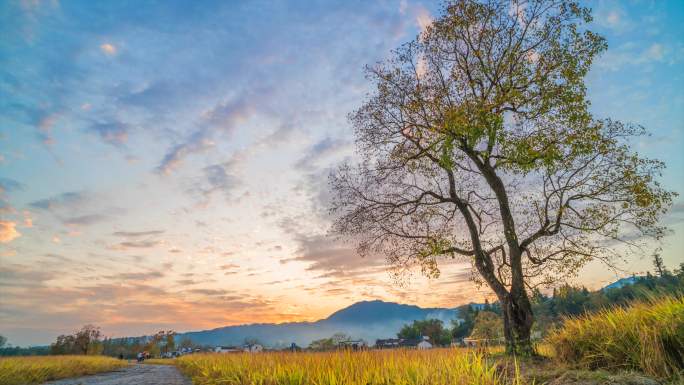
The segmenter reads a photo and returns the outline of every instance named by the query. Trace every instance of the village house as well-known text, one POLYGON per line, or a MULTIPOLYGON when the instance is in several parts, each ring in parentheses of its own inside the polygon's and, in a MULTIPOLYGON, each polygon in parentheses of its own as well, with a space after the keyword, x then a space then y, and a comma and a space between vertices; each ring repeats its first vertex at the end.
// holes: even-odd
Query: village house
POLYGON ((215 347, 214 352, 219 353, 238 353, 243 351, 242 348, 235 346, 219 346, 215 347))
POLYGON ((399 347, 402 340, 400 339, 377 339, 375 343, 375 348, 378 349, 386 349, 397 348, 399 347))
POLYGON ((239 353, 243 352, 252 353, 258 353, 263 351, 263 346, 259 344, 247 344, 240 346, 219 346, 215 347, 214 352, 219 353, 239 353))
POLYGON ((365 349, 367 348, 367 344, 365 341, 361 340, 349 340, 345 341, 339 341, 337 345, 338 349, 360 350, 365 349))
POLYGON ((434 346, 429 342, 429 336, 423 336, 422 338, 414 339, 404 339, 400 344, 401 347, 414 348, 420 350, 430 349, 434 346))
POLYGON ((378 339, 375 344, 375 348, 380 349, 405 348, 413 348, 421 350, 430 349, 434 346, 429 342, 429 336, 423 336, 422 338, 414 339, 378 339))
POLYGON ((263 346, 260 344, 246 344, 242 346, 242 351, 250 353, 258 353, 263 351, 263 346))

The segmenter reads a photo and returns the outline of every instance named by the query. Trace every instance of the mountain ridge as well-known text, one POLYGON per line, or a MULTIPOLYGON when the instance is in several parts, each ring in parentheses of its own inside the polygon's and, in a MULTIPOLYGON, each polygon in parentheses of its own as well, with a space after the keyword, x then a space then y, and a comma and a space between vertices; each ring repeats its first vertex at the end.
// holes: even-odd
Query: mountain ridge
POLYGON ((268 346, 288 346, 293 342, 306 347, 312 340, 328 337, 335 333, 342 332, 350 335, 355 338, 361 338, 371 342, 378 338, 385 338, 394 336, 404 324, 429 318, 437 318, 447 323, 452 319, 458 318, 458 308, 423 308, 418 306, 378 300, 367 300, 357 302, 334 312, 327 317, 316 321, 308 321, 273 323, 256 323, 226 326, 205 330, 179 333, 180 338, 188 337, 195 343, 203 345, 234 345, 242 343, 246 338, 255 338, 268 346))
MULTIPOLYGON (((416 305, 377 300, 363 300, 333 312, 328 317, 313 321, 300 321, 277 323, 255 323, 226 326, 210 329, 179 333, 180 338, 188 337, 195 343, 202 345, 238 345, 248 338, 256 338, 266 346, 283 347, 295 343, 301 346, 307 346, 312 340, 329 337, 335 333, 342 332, 354 338, 360 338, 372 343, 377 339, 394 337, 403 325, 419 320, 434 318, 442 320, 448 327, 451 320, 459 318, 459 310, 467 306, 475 306, 480 308, 484 305, 472 302, 452 308, 424 308, 416 305)), ((629 279, 621 279, 605 286, 602 290, 618 284, 631 283, 629 279)))

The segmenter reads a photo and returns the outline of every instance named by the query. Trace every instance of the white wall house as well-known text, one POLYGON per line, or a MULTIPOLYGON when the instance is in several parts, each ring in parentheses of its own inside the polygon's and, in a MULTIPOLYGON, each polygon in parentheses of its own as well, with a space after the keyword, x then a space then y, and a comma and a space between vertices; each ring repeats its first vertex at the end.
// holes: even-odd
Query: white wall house
POLYGON ((429 341, 425 340, 423 340, 416 345, 416 348, 420 350, 431 349, 433 346, 429 341))
POLYGON ((262 352, 263 350, 263 346, 259 344, 251 344, 247 345, 244 345, 243 347, 243 351, 251 353, 255 353, 262 352))

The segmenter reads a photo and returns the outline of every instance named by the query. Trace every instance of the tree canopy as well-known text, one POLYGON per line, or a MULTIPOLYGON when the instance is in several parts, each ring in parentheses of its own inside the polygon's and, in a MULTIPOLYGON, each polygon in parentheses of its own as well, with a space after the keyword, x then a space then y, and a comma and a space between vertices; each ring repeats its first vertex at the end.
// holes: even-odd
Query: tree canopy
POLYGON ((589 261, 597 258, 611 265, 619 254, 643 246, 649 238, 661 238, 665 229, 658 224, 659 217, 667 211, 675 194, 663 188, 657 180, 665 166, 662 162, 642 157, 630 148, 631 140, 647 133, 643 127, 608 119, 597 119, 590 114, 584 79, 595 57, 607 48, 604 38, 584 28, 591 18, 590 10, 568 0, 457 0, 446 3, 440 16, 419 37, 395 50, 390 59, 366 69, 374 90, 360 108, 351 114, 360 162, 340 166, 330 179, 334 194, 331 211, 338 216, 333 230, 357 241, 360 254, 384 253, 399 272, 418 266, 427 277, 439 276, 438 258, 458 258, 471 263, 477 280, 488 285, 501 301, 509 350, 530 352, 529 335, 533 320, 527 290, 556 282, 558 278, 574 274, 589 261))
POLYGON ((448 345, 451 341, 451 334, 448 329, 444 328, 443 321, 436 319, 427 319, 425 320, 414 320, 412 324, 404 325, 397 335, 398 338, 405 339, 419 339, 425 336, 429 337, 429 342, 433 344, 433 345, 442 346, 448 345))

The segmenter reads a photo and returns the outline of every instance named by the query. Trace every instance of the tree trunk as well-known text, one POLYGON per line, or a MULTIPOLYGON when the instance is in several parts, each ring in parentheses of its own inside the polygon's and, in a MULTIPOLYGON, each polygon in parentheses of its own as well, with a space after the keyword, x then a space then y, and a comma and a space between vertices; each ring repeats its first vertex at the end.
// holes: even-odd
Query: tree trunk
POLYGON ((530 340, 533 321, 533 315, 530 302, 524 290, 516 294, 510 293, 505 297, 500 299, 502 307, 504 322, 504 331, 506 342, 506 352, 509 354, 528 356, 534 355, 534 350, 530 340))

